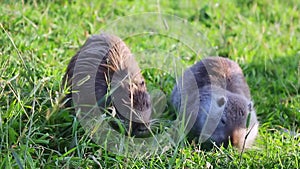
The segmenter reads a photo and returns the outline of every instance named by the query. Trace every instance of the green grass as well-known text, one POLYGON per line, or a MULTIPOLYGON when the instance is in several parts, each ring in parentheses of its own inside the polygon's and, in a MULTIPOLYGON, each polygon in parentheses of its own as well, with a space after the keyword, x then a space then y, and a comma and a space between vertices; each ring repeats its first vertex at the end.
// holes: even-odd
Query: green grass
MULTIPOLYGON (((300 31, 300 2, 296 0, 285 1, 277 0, 240 0, 212 1, 204 0, 200 2, 178 1, 171 2, 165 1, 134 1, 122 2, 109 0, 101 2, 69 1, 57 1, 53 2, 41 1, 17 2, 1 1, 0 10, 0 117, 0 168, 78 168, 111 168, 208 168, 212 166, 216 168, 300 168, 300 144, 300 31), (187 19, 188 23, 195 29, 202 32, 209 40, 210 45, 218 49, 214 54, 228 57, 238 62, 242 68, 249 84, 260 124, 259 136, 253 149, 243 153, 241 159, 239 152, 234 148, 205 151, 199 150, 195 145, 173 148, 164 153, 141 157, 119 156, 107 151, 93 142, 83 130, 74 116, 67 110, 57 109, 60 95, 60 85, 63 74, 70 59, 90 34, 98 33, 100 29, 120 17, 147 12, 157 12, 160 11, 187 19)), ((140 54, 144 51, 149 53, 150 58, 162 58, 155 54, 168 54, 179 57, 185 66, 189 66, 197 60, 193 53, 175 40, 155 36, 151 37, 143 36, 125 40, 135 53, 140 54)), ((160 89, 169 96, 174 82, 170 75, 146 69, 144 72, 149 90, 160 89)))

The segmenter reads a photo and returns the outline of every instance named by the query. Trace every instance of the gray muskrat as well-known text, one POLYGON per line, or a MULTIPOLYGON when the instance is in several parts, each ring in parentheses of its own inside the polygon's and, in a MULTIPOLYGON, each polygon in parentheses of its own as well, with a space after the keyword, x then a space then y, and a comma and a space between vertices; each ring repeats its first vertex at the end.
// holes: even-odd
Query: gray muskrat
POLYGON ((188 122, 191 126, 188 132, 188 140, 194 140, 202 143, 204 149, 213 147, 212 141, 218 146, 228 147, 229 142, 240 150, 250 147, 254 141, 258 132, 258 122, 251 98, 249 88, 246 82, 242 71, 238 64, 235 62, 226 58, 218 57, 207 57, 186 70, 182 77, 174 88, 172 94, 172 102, 174 106, 179 112, 179 114, 187 113, 189 119, 188 122), (193 112, 189 112, 188 106, 193 106, 197 108, 193 117, 193 112), (196 87, 193 87, 193 81, 196 87), (198 101, 199 105, 194 103, 198 101))
MULTIPOLYGON (((72 91, 81 80, 87 89, 92 88, 91 93, 81 92, 81 97, 87 97, 82 99, 83 101, 87 100, 91 97, 95 96, 98 107, 104 112, 108 112, 120 121, 126 130, 126 134, 141 137, 148 133, 148 125, 151 114, 151 105, 150 96, 147 91, 146 85, 140 69, 131 52, 124 42, 116 36, 103 33, 99 35, 94 35, 89 38, 71 60, 68 66, 65 74, 63 78, 63 82, 62 86, 68 89, 69 91, 65 98, 65 107, 71 107, 74 100, 73 96, 77 96, 72 91), (87 77, 87 79, 82 80, 87 77)), ((121 123, 111 122, 110 125, 115 129, 121 131, 119 124, 121 123)))

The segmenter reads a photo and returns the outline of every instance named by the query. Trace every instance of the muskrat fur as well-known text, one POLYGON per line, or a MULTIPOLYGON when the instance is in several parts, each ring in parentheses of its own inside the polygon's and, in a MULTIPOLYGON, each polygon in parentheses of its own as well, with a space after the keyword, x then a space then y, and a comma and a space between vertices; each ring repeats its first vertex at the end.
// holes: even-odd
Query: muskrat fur
MULTIPOLYGON (((214 142, 218 146, 228 146, 229 142, 240 150, 250 147, 255 140, 258 130, 258 123, 255 111, 251 100, 250 91, 241 69, 237 63, 229 59, 221 57, 207 57, 186 70, 182 77, 174 88, 172 94, 172 102, 175 108, 181 113, 185 110, 183 105, 192 105, 195 100, 199 101, 199 105, 198 112, 195 116, 195 120, 193 123, 188 135, 189 140, 194 140, 199 141, 200 138, 203 138, 204 133, 208 133, 209 135, 208 139, 200 140, 203 144, 203 148, 211 148, 214 142), (189 100, 187 104, 183 103, 183 91, 188 91, 188 97, 192 97, 193 93, 196 93, 198 98, 189 100), (191 87, 192 81, 195 81, 196 87, 198 92, 190 91, 193 87, 191 87), (212 130, 211 133, 202 130, 212 130), (221 110, 219 115, 217 115, 219 110, 221 110), (247 134, 247 139, 245 139, 247 134)), ((188 114, 191 112, 185 112, 188 114)))
MULTIPOLYGON (((77 85, 73 81, 76 76, 82 75, 91 77, 88 81, 93 80, 94 89, 93 92, 87 94, 82 92, 83 97, 93 97, 93 93, 96 97, 96 101, 101 110, 112 113, 113 115, 112 108, 116 111, 115 117, 123 123, 127 131, 126 134, 143 137, 148 131, 147 127, 150 119, 151 111, 151 106, 150 97, 147 91, 146 85, 140 69, 131 52, 124 42, 119 37, 105 33, 100 33, 102 34, 90 36, 85 43, 71 60, 68 66, 65 74, 63 78, 63 82, 62 86, 69 91, 65 98, 65 107, 71 107, 74 100, 72 95, 74 95, 73 88, 77 85), (78 66, 80 61, 82 62, 84 66, 78 66), (79 67, 77 73, 75 69, 75 66, 79 67), (95 70, 95 75, 89 73, 95 70)), ((114 129, 118 130, 119 126, 118 123, 110 123, 114 129)))

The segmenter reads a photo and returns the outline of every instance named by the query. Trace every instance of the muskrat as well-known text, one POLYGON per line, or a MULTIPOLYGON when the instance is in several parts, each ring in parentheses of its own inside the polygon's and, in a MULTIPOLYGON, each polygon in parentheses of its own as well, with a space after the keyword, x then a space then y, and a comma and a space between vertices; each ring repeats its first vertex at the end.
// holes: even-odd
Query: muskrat
MULTIPOLYGON (((174 88, 172 94, 172 102, 175 108, 182 114, 186 110, 183 105, 196 105, 193 103, 197 101, 199 102, 197 110, 191 127, 187 134, 188 136, 188 140, 194 140, 202 143, 204 149, 208 148, 208 149, 212 148, 213 144, 220 146, 228 147, 229 142, 240 150, 251 147, 255 139, 258 132, 258 123, 256 114, 251 99, 249 88, 241 69, 237 63, 229 59, 221 57, 207 57, 186 70, 182 77, 174 88), (187 97, 194 97, 194 99, 187 100, 187 103, 183 103, 185 99, 184 92, 187 97), (195 82, 195 87, 191 86, 193 81, 195 82), (198 92, 192 91, 194 90, 198 90, 198 92)), ((193 114, 190 112, 186 112, 186 114, 193 114)))
MULTIPOLYGON (((82 100, 95 96, 97 104, 103 112, 110 112, 110 114, 118 119, 125 127, 127 135, 132 135, 138 137, 143 137, 148 131, 148 124, 150 120, 151 112, 151 106, 150 95, 148 94, 145 81, 141 73, 141 71, 130 50, 122 40, 117 36, 105 33, 100 33, 102 34, 90 36, 77 53, 72 58, 68 66, 62 82, 62 86, 69 91, 64 100, 65 104, 65 107, 71 107, 75 96, 74 92, 70 92, 77 86, 74 80, 77 76, 77 82, 88 76, 90 78, 86 81, 91 82, 82 84, 92 86, 87 88, 95 87, 91 91, 91 93, 81 93, 82 97, 87 97, 82 100), (74 69, 77 65, 77 70, 74 69)), ((121 131, 119 123, 115 122, 110 122, 110 125, 116 130, 121 131)), ((100 116, 102 114, 96 114, 100 116)))

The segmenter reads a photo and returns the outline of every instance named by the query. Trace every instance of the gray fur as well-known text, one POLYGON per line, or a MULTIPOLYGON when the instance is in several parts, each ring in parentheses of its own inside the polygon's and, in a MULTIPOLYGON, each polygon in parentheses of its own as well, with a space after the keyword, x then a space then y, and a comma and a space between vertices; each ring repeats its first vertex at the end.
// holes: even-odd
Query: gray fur
POLYGON ((245 143, 246 148, 250 147, 256 137, 258 128, 258 123, 255 111, 254 111, 249 89, 241 69, 238 64, 233 61, 226 58, 218 57, 209 57, 202 60, 186 70, 182 77, 174 88, 172 94, 172 103, 179 112, 179 114, 186 114, 194 117, 189 119, 195 119, 190 121, 189 122, 191 127, 187 137, 191 140, 195 139, 201 143, 213 141, 218 145, 228 146, 229 141, 241 150, 247 133, 250 132, 249 136, 245 143), (247 118, 250 113, 251 120, 247 129, 246 124, 247 118), (189 111, 198 106, 198 113, 194 114, 189 111), (193 99, 188 99, 190 97, 193 99))

